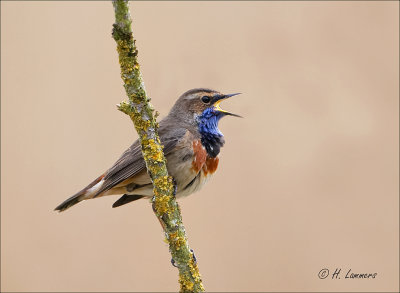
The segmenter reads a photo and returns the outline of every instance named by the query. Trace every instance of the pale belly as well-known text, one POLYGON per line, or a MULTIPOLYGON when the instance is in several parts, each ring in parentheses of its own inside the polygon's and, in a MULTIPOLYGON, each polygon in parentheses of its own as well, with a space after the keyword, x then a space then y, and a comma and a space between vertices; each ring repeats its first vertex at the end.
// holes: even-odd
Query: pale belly
POLYGON ((194 152, 188 152, 188 147, 177 151, 173 154, 167 157, 167 167, 170 174, 174 178, 176 182, 178 187, 176 196, 177 198, 187 196, 195 192, 199 191, 204 184, 209 180, 212 174, 209 171, 207 174, 206 169, 195 170, 193 161, 197 161, 194 152))
MULTIPOLYGON (((205 183, 209 180, 212 174, 206 174, 202 168, 197 174, 191 169, 191 161, 188 167, 187 164, 183 164, 178 168, 172 168, 175 170, 169 173, 175 180, 177 184, 177 190, 176 197, 178 198, 187 196, 200 190, 205 183)), ((130 192, 125 189, 123 193, 127 194, 131 194, 140 195, 147 197, 153 197, 153 186, 150 184, 136 189, 130 192)))
MULTIPOLYGON (((200 141, 193 141, 189 139, 188 140, 184 140, 176 147, 175 151, 168 154, 166 158, 167 160, 167 166, 169 174, 174 178, 177 186, 176 198, 187 196, 201 189, 201 188, 210 178, 217 168, 219 160, 218 157, 214 158, 208 157, 207 153, 200 141)), ((126 181, 103 194, 104 195, 120 194, 139 195, 146 197, 153 197, 153 187, 150 182, 150 178, 145 170, 137 175, 131 180, 126 181), (133 188, 129 187, 133 184, 133 188)))
POLYGON ((175 176, 171 174, 175 179, 178 184, 178 188, 176 196, 178 198, 187 196, 200 190, 204 185, 209 180, 212 175, 208 174, 206 175, 202 168, 197 174, 189 167, 186 171, 181 172, 175 176))
MULTIPOLYGON (((183 148, 167 156, 167 166, 169 173, 175 180, 177 184, 177 190, 176 197, 178 198, 187 196, 200 190, 205 183, 210 179, 215 171, 216 167, 210 169, 205 162, 196 162, 196 155, 192 152, 188 152, 188 148, 183 148)), ((142 195, 148 197, 153 197, 153 185, 146 185, 130 192, 126 191, 123 193, 129 194, 142 195)), ((218 165, 218 158, 215 158, 216 162, 218 165)))

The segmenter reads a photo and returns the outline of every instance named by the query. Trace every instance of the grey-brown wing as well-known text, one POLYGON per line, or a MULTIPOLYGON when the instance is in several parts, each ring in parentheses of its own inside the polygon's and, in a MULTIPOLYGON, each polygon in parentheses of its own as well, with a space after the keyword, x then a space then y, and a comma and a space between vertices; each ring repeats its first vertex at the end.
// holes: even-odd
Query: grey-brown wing
MULTIPOLYGON (((96 194, 96 196, 101 193, 112 188, 123 181, 134 176, 142 171, 146 168, 144 159, 143 158, 140 145, 139 140, 136 140, 122 155, 115 163, 105 174, 104 179, 103 177, 104 182, 102 186, 96 194)), ((160 132, 160 139, 164 147, 164 154, 166 155, 174 149, 177 144, 187 131, 188 130, 181 128, 183 129, 175 129, 170 132, 164 131, 160 132)), ((161 126, 159 130, 163 130, 161 126)))

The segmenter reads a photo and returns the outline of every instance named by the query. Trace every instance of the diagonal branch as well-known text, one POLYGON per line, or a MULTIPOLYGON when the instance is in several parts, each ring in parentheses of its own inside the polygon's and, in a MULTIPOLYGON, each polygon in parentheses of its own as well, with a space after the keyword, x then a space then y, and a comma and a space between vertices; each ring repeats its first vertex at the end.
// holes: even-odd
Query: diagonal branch
POLYGON ((138 53, 133 36, 131 26, 131 19, 127 0, 113 0, 115 15, 115 21, 112 35, 117 44, 121 74, 129 101, 121 102, 118 106, 119 110, 130 116, 139 135, 144 159, 154 187, 153 209, 163 228, 172 258, 179 271, 179 281, 181 288, 181 292, 199 292, 204 290, 198 268, 194 256, 189 247, 179 208, 174 195, 174 186, 172 177, 168 175, 165 158, 162 150, 163 148, 157 133, 158 124, 153 113, 153 108, 146 93, 137 58, 138 53))

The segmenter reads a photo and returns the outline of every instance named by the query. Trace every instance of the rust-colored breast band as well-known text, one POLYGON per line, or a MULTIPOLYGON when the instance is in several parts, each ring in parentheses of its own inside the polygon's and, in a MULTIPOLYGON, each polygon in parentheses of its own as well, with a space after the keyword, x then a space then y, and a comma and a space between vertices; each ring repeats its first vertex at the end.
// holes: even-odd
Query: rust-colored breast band
POLYGON ((219 159, 218 157, 212 158, 208 157, 204 166, 203 167, 203 171, 206 176, 208 173, 213 174, 217 169, 219 161, 219 159))
POLYGON ((193 141, 193 145, 194 159, 192 163, 192 169, 197 173, 201 170, 204 164, 206 163, 207 153, 203 146, 202 145, 200 140, 195 140, 197 141, 193 141))

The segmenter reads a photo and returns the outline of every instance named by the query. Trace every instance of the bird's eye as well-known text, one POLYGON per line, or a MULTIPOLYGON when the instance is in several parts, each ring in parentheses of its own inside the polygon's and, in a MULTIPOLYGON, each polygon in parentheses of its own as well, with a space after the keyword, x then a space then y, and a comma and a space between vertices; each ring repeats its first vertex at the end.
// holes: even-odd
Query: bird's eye
POLYGON ((201 99, 203 103, 207 103, 206 104, 210 102, 211 98, 208 96, 203 96, 201 99))

